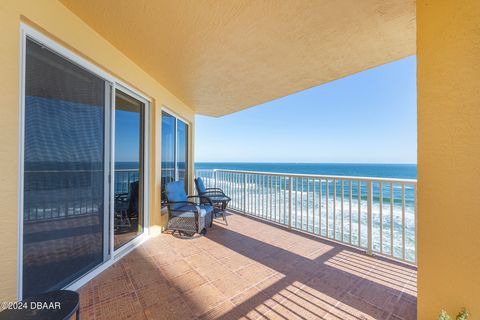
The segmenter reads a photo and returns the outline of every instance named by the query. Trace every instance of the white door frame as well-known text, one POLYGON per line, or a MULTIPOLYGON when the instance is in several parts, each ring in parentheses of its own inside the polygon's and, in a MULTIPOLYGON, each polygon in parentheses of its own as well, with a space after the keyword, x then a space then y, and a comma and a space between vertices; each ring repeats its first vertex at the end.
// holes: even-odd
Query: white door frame
MULTIPOLYGON (((149 233, 150 210, 149 209, 149 178, 150 174, 149 157, 150 156, 149 147, 150 143, 149 138, 151 120, 150 115, 150 100, 132 89, 123 83, 117 82, 115 83, 114 96, 117 89, 118 90, 123 92, 134 98, 144 104, 143 135, 144 142, 143 151, 143 206, 144 224, 142 233, 116 250, 114 248, 114 232, 113 228, 114 210, 113 188, 114 184, 114 175, 115 153, 113 139, 112 140, 112 148, 111 152, 112 156, 111 167, 111 179, 110 184, 112 187, 110 194, 112 198, 110 202, 111 234, 111 242, 110 247, 112 250, 114 258, 122 255, 130 251, 134 247, 145 240, 149 233)), ((112 122, 111 129, 113 138, 115 131, 115 114, 116 106, 114 101, 112 105, 112 122)))

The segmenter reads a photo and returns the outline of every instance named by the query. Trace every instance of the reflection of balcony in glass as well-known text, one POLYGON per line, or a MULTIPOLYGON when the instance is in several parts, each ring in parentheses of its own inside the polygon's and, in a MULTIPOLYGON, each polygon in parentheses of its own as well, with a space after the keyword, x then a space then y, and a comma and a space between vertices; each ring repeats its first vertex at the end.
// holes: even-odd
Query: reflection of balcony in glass
POLYGON ((188 125, 184 122, 178 119, 166 112, 162 112, 162 172, 161 179, 162 201, 163 202, 165 198, 163 194, 164 187, 167 183, 179 180, 184 180, 186 190, 188 190, 188 125))
POLYGON ((144 123, 145 105, 141 102, 127 94, 117 89, 115 95, 116 95, 115 106, 115 163, 114 186, 114 249, 117 249, 134 239, 139 235, 143 233, 144 228, 143 195, 144 186, 143 183, 144 163, 143 159, 144 147, 144 123))
POLYGON ((26 41, 24 155, 23 252, 23 297, 28 297, 41 292, 62 288, 100 264, 106 259, 104 248, 105 204, 104 172, 105 128, 106 110, 110 105, 107 93, 111 86, 98 77, 31 40, 26 41))

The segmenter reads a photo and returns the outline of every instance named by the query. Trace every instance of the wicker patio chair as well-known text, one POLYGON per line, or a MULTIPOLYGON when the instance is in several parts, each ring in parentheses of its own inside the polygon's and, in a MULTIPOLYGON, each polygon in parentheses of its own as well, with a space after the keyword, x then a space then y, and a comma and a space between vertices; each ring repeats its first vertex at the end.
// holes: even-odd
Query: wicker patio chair
POLYGON ((206 227, 209 222, 211 226, 213 207, 212 202, 207 198, 200 195, 196 196, 189 196, 185 193, 184 182, 182 181, 177 181, 166 184, 165 188, 166 204, 168 208, 168 218, 167 229, 174 232, 178 232, 182 235, 192 236, 196 233, 202 234, 206 234, 207 230, 206 227))

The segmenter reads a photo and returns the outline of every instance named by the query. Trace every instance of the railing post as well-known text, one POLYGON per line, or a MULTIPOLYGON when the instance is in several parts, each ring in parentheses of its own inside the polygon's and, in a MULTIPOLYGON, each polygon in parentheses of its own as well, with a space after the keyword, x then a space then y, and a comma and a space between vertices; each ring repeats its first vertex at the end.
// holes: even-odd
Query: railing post
POLYGON ((243 177, 243 212, 246 213, 246 202, 247 196, 246 189, 247 191, 246 184, 246 175, 244 172, 243 177))
POLYGON ((292 190, 293 186, 292 181, 292 177, 289 177, 289 203, 288 220, 288 228, 291 229, 292 221, 292 190))
POLYGON ((373 194, 372 186, 372 182, 368 180, 367 185, 367 253, 368 255, 372 255, 372 227, 373 229, 372 222, 372 215, 373 199, 372 192, 373 194))
POLYGON ((214 169, 214 187, 217 188, 217 169, 214 169))
POLYGON ((415 182, 414 187, 414 216, 415 222, 414 226, 415 230, 414 236, 415 242, 415 256, 414 254, 415 260, 415 264, 419 263, 418 262, 417 258, 418 238, 418 220, 417 215, 418 217, 417 210, 417 185, 415 182))

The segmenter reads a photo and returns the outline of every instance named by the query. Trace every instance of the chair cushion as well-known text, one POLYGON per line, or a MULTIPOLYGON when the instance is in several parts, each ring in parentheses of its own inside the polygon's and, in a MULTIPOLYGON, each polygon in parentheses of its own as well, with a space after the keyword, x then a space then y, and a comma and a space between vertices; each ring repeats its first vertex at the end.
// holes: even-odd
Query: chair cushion
MULTIPOLYGON (((190 217, 194 217, 195 209, 196 211, 196 206, 192 205, 182 205, 178 209, 177 208, 173 214, 178 217, 188 218, 190 217)), ((207 215, 213 211, 213 207, 208 205, 203 205, 198 207, 200 207, 200 216, 203 217, 207 216, 207 215)))
POLYGON ((196 184, 197 190, 200 195, 205 193, 206 192, 206 188, 202 179, 203 178, 198 177, 196 180, 196 184))
MULTIPOLYGON (((165 192, 167 199, 168 202, 184 202, 188 201, 184 186, 184 181, 177 181, 166 184, 165 188, 165 192)), ((178 204, 171 207, 175 210, 177 209, 185 205, 186 204, 178 204)))

